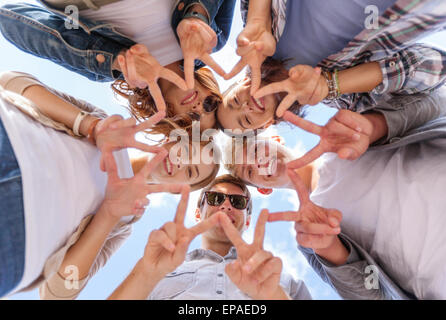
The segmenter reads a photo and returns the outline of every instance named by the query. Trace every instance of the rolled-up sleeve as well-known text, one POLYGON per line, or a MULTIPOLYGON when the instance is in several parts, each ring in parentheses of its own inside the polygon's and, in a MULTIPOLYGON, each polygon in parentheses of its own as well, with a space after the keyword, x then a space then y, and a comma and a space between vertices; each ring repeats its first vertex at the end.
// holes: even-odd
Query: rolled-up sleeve
POLYGON ((441 86, 445 83, 446 77, 446 52, 438 48, 426 45, 417 44, 409 47, 401 51, 394 54, 388 58, 378 61, 380 65, 383 76, 383 80, 381 84, 376 87, 372 92, 376 94, 392 93, 405 94, 411 94, 423 92, 428 92, 441 86))
POLYGON ((360 247, 345 235, 339 235, 340 238, 350 253, 346 264, 338 266, 332 264, 316 254, 312 249, 306 248, 299 246, 299 250, 303 253, 310 265, 323 280, 334 288, 342 298, 355 300, 364 299, 408 299, 407 295, 389 278, 372 258, 360 247))

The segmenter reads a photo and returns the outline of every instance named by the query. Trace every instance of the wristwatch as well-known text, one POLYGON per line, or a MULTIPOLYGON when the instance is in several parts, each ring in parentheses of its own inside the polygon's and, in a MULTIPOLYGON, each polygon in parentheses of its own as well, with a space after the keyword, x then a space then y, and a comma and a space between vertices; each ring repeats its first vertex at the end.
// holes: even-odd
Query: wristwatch
POLYGON ((208 25, 210 25, 210 22, 208 18, 202 14, 195 11, 194 11, 186 13, 183 17, 183 19, 194 18, 199 19, 206 23, 208 25))

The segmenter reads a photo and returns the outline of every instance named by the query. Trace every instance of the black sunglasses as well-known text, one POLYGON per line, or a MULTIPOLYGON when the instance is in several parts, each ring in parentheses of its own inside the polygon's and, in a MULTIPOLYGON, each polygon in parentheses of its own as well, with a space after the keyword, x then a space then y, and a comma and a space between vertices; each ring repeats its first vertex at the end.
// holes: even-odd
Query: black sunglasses
POLYGON ((206 191, 205 193, 208 205, 214 206, 218 206, 220 205, 225 201, 226 197, 229 197, 230 202, 232 206, 236 209, 241 210, 246 209, 247 206, 250 198, 244 195, 234 194, 230 194, 230 195, 219 192, 210 191, 206 191))
POLYGON ((214 95, 210 95, 206 97, 203 102, 203 108, 205 112, 209 113, 215 111, 221 103, 221 100, 217 97, 214 95))

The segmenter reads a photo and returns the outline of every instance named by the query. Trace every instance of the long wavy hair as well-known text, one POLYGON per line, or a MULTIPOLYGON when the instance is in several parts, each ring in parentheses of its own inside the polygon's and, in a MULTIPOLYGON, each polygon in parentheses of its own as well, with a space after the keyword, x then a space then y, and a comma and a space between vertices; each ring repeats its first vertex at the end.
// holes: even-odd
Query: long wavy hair
MULTIPOLYGON (((127 101, 127 108, 133 117, 140 121, 144 121, 155 114, 157 110, 154 100, 147 88, 143 89, 135 88, 130 87, 128 83, 124 80, 116 80, 111 86, 114 93, 127 101)), ((202 68, 194 72, 196 82, 197 81, 206 89, 210 90, 211 94, 217 97, 222 102, 222 96, 217 82, 209 68, 202 68)), ((173 110, 172 106, 167 103, 166 118, 167 122, 171 121, 180 127, 186 129, 192 120, 197 120, 197 114, 184 114, 176 115, 173 110)), ((171 126, 161 122, 153 128, 152 133, 166 134, 166 130, 171 126)))

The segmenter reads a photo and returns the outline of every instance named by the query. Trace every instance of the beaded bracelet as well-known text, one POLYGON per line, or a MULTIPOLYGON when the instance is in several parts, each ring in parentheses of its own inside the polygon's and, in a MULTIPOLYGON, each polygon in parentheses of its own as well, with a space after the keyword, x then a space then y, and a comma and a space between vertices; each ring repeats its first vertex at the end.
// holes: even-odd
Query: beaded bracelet
POLYGON ((323 71, 323 75, 326 80, 328 86, 329 92, 325 100, 335 100, 339 98, 340 97, 340 93, 338 81, 337 70, 335 70, 334 76, 333 78, 333 73, 323 71))

